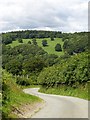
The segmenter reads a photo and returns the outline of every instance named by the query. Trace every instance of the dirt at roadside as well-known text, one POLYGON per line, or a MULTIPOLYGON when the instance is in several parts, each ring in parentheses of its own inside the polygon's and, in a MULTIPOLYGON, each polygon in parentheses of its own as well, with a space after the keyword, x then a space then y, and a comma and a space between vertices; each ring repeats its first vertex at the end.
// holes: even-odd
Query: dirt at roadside
POLYGON ((14 113, 17 117, 18 115, 18 118, 31 118, 31 116, 32 116, 42 108, 44 107, 45 103, 43 100, 42 102, 40 102, 32 104, 26 104, 19 108, 14 108, 13 106, 13 115, 14 113))

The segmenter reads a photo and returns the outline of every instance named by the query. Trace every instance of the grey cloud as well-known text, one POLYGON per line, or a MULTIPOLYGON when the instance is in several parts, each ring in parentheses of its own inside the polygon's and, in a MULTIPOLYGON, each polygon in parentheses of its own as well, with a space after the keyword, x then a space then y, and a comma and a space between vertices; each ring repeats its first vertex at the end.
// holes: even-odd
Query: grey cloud
POLYGON ((35 0, 17 0, 13 0, 13 3, 12 0, 4 0, 0 1, 0 9, 1 7, 0 16, 0 23, 1 29, 0 27, 0 32, 5 31, 18 29, 38 29, 43 28, 53 30, 59 30, 65 32, 83 31, 87 30, 87 11, 88 5, 87 7, 88 0, 73 0, 73 3, 72 0, 35 0), (3 11, 3 15, 2 13, 3 11))

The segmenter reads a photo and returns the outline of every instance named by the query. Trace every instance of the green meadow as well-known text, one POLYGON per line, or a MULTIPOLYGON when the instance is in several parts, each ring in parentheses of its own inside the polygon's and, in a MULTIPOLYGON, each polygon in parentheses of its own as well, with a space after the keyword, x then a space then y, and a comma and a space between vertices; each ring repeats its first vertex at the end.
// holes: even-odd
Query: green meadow
MULTIPOLYGON (((59 56, 64 55, 63 48, 63 43, 64 43, 61 38, 55 38, 54 42, 53 40, 52 42, 50 38, 44 38, 42 39, 36 39, 38 46, 42 47, 48 54, 54 54, 59 56), (60 43, 62 47, 62 52, 59 52, 55 51, 55 47, 57 43, 60 43), (47 40, 48 46, 44 47, 42 45, 42 40, 47 40)), ((30 41, 32 42, 32 39, 23 39, 23 43, 19 43, 18 40, 14 41, 10 44, 8 44, 12 47, 19 46, 17 45, 23 44, 27 44, 29 40, 30 41)))

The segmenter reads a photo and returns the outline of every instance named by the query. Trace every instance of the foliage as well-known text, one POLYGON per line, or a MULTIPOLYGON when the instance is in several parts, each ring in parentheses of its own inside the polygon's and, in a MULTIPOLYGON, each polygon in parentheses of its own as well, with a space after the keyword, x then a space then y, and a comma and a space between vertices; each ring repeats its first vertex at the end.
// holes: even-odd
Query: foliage
POLYGON ((19 76, 17 76, 16 79, 16 83, 19 85, 23 86, 27 86, 31 84, 29 80, 31 80, 25 77, 19 76))
POLYGON ((31 57, 31 58, 24 61, 26 62, 23 62, 23 71, 24 69, 27 74, 31 72, 36 72, 34 71, 39 72, 43 69, 44 66, 45 68, 45 63, 43 59, 41 58, 43 57, 37 56, 33 57, 31 57))
POLYGON ((53 36, 55 38, 63 36, 62 35, 62 33, 61 32, 51 31, 42 31, 30 30, 26 30, 24 31, 19 31, 11 32, 3 33, 2 36, 2 40, 3 44, 8 44, 13 42, 11 41, 13 41, 20 38, 23 39, 27 39, 40 38, 48 38, 53 36))
POLYGON ((42 40, 42 44, 44 47, 47 46, 47 40, 42 40))
POLYGON ((31 41, 28 41, 28 44, 31 44, 31 41))
POLYGON ((61 45, 58 43, 57 45, 56 43, 55 50, 55 51, 59 51, 58 52, 62 51, 61 45))
POLYGON ((20 37, 18 40, 19 43, 23 43, 23 41, 20 37))
POLYGON ((54 37, 51 37, 51 41, 54 41, 54 37))
POLYGON ((72 34, 74 35, 70 35, 69 38, 64 40, 64 44, 63 47, 64 51, 71 55, 78 53, 80 53, 86 51, 88 47, 88 35, 86 34, 72 34))
MULTIPOLYGON (((3 100, 2 103, 2 115, 3 119, 8 118, 12 118, 13 114, 14 114, 14 110, 16 109, 20 110, 18 109, 24 104, 28 104, 26 103, 30 104, 34 104, 35 102, 39 102, 42 100, 37 97, 23 93, 19 86, 17 86, 17 84, 15 82, 15 78, 10 74, 4 71, 3 70, 2 78, 3 82, 2 87, 3 98, 1 99, 3 100)), ((17 116, 16 117, 17 119, 17 116)))
POLYGON ((73 87, 77 87, 79 83, 80 84, 83 84, 87 82, 88 80, 88 54, 86 53, 80 53, 82 54, 75 55, 69 58, 67 59, 69 60, 62 60, 62 62, 58 65, 54 65, 53 67, 45 68, 40 74, 38 78, 39 83, 43 85, 44 86, 50 87, 54 86, 58 86, 60 84, 65 84, 73 87))
POLYGON ((37 78, 39 74, 39 73, 34 74, 33 72, 32 74, 28 75, 15 76, 16 82, 18 85, 24 86, 37 85, 38 85, 37 78))
POLYGON ((6 69, 6 70, 14 75, 29 75, 30 77, 31 73, 35 73, 35 74, 40 72, 44 67, 53 65, 54 63, 55 65, 55 59, 56 59, 59 57, 55 55, 48 55, 42 48, 37 46, 38 45, 27 44, 23 44, 18 46, 17 46, 13 48, 12 48, 8 46, 3 45, 3 50, 2 65, 3 68, 6 69))
POLYGON ((22 70, 22 64, 19 60, 15 59, 10 60, 7 64, 6 62, 5 69, 14 75, 16 74, 17 75, 21 74, 22 70))
POLYGON ((46 64, 46 66, 52 66, 57 63, 58 56, 54 54, 50 54, 50 55, 47 54, 43 56, 43 58, 46 64))
POLYGON ((49 94, 53 94, 67 96, 71 96, 81 98, 88 100, 88 84, 87 83, 84 85, 78 85, 77 88, 65 85, 59 85, 57 88, 57 86, 46 88, 48 87, 40 87, 40 90, 39 91, 43 93, 49 94))
POLYGON ((33 39, 32 40, 33 44, 36 45, 37 45, 37 42, 35 38, 33 39))
POLYGON ((12 43, 12 41, 16 40, 17 36, 17 33, 11 33, 13 32, 9 33, 3 33, 2 36, 2 43, 7 45, 8 44, 12 43))
MULTIPOLYGON (((15 41, 14 42, 18 41, 18 39, 27 38, 25 39, 23 39, 23 45, 22 43, 18 43, 18 46, 16 46, 12 48, 11 46, 13 43, 8 45, 4 45, 3 43, 2 50, 3 55, 2 58, 2 67, 14 75, 20 75, 20 76, 24 75, 28 75, 30 79, 30 81, 25 79, 20 78, 20 82, 17 78, 17 83, 20 84, 26 84, 24 85, 31 84, 28 82, 34 83, 33 80, 35 80, 35 84, 38 83, 37 78, 38 75, 41 71, 42 75, 42 80, 44 79, 49 81, 48 84, 44 82, 43 84, 46 84, 51 86, 61 84, 71 85, 72 86, 78 84, 82 84, 82 83, 87 81, 87 77, 85 77, 85 74, 87 74, 87 69, 83 70, 78 68, 79 64, 79 63, 75 61, 80 61, 82 56, 84 56, 82 53, 80 57, 80 54, 78 55, 75 53, 79 53, 86 51, 87 49, 87 33, 72 33, 74 34, 68 33, 64 33, 60 34, 60 32, 51 32, 29 31, 18 31, 14 33, 12 33, 2 34, 8 36, 8 35, 12 36, 14 34, 15 36, 13 37, 14 39, 19 38, 15 41), (51 67, 49 66, 54 66, 50 68, 54 70, 51 70, 48 68, 46 69, 45 74, 43 72, 43 68, 47 67, 51 67), (63 45, 63 48, 61 52, 56 52, 55 49, 55 45, 58 51, 63 45), (43 43, 44 41, 46 46, 48 41, 48 46, 46 47, 42 46, 42 41, 43 43), (48 75, 49 71, 50 70, 50 73, 53 74, 50 79, 49 73, 48 75), (52 37, 55 38, 53 42, 51 40, 52 37), (62 37, 62 39, 58 38, 56 38, 57 36, 60 37, 62 37), (61 44, 59 45, 58 46, 60 47, 57 47, 57 43, 61 44), (48 77, 44 78, 46 74, 47 76, 48 77), (30 44, 27 44, 29 40, 30 44), (74 54, 76 55, 74 56, 70 56, 74 54), (33 38, 31 39, 27 39, 28 38, 33 38), (41 38, 43 38, 43 40, 43 42, 41 38), (34 76, 36 73, 36 77, 34 76), (32 78, 30 77, 32 74, 32 78), (48 36, 45 38, 43 37, 48 36), (74 71, 77 70, 78 72, 74 71), (62 42, 63 39, 64 42, 62 42), (76 60, 79 59, 80 58, 80 60, 76 60), (45 36, 44 34, 45 32, 45 36)), ((84 64, 87 66, 86 63, 82 62, 84 63, 80 62, 82 68, 84 64)), ((86 59, 82 57, 83 60, 87 61, 86 59)), ((39 81, 41 85, 42 81, 39 81)))
POLYGON ((19 75, 23 74, 23 70, 27 73, 33 72, 36 71, 41 71, 42 69, 45 65, 44 61, 41 56, 45 54, 47 52, 43 52, 45 51, 41 48, 40 47, 29 44, 25 44, 18 46, 14 48, 9 48, 5 46, 3 48, 3 57, 2 61, 3 67, 4 68, 8 71, 14 75, 17 74, 15 75, 19 75))

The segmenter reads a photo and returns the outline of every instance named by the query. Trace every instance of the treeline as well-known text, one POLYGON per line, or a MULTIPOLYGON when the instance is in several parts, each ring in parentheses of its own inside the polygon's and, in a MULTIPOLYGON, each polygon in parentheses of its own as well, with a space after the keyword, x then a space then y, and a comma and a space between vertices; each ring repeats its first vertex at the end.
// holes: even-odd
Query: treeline
POLYGON ((13 41, 20 38, 25 39, 41 38, 51 38, 53 40, 55 38, 62 38, 63 41, 70 38, 74 35, 77 36, 77 35, 82 36, 89 34, 87 32, 73 33, 75 34, 69 33, 64 33, 57 31, 59 32, 53 31, 41 31, 31 30, 27 30, 25 31, 18 31, 12 32, 2 33, 2 43, 5 44, 13 43, 11 42, 13 41))
POLYGON ((51 38, 49 37, 54 38, 61 38, 62 36, 62 32, 50 31, 41 31, 31 30, 28 30, 24 31, 18 31, 14 32, 4 33, 2 35, 2 43, 5 44, 13 43, 11 42, 19 38, 26 39, 40 38, 51 38))

